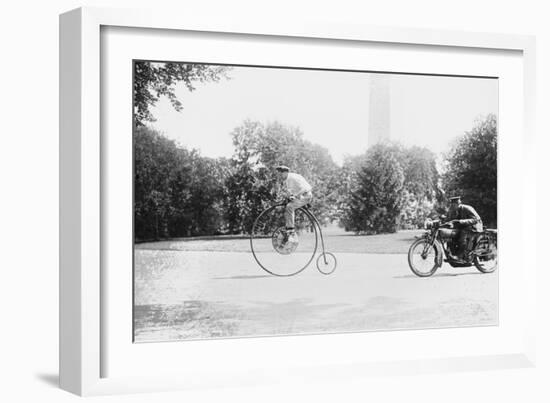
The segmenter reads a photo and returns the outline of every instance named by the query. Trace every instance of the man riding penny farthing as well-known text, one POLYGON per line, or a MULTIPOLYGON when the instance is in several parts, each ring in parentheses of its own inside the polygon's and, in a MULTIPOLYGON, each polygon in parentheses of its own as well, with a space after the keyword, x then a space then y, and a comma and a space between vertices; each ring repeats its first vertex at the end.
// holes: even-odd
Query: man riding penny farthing
POLYGON ((278 276, 291 276, 299 273, 305 269, 314 258, 320 241, 322 250, 316 261, 318 270, 324 274, 331 274, 336 268, 336 259, 333 254, 325 251, 324 240, 320 223, 310 209, 313 197, 312 192, 312 187, 302 175, 290 171, 288 167, 280 165, 276 169, 278 178, 287 194, 285 199, 263 211, 254 222, 250 237, 252 253, 257 263, 268 273, 278 276))

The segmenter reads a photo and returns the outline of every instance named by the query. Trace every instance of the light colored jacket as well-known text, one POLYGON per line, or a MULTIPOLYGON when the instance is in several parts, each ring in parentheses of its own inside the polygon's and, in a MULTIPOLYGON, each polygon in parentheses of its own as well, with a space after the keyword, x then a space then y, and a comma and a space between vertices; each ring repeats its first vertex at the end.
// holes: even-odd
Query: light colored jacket
POLYGON ((313 187, 308 183, 304 177, 299 174, 295 173, 289 172, 287 177, 285 183, 286 188, 290 194, 294 196, 298 196, 311 191, 313 187))

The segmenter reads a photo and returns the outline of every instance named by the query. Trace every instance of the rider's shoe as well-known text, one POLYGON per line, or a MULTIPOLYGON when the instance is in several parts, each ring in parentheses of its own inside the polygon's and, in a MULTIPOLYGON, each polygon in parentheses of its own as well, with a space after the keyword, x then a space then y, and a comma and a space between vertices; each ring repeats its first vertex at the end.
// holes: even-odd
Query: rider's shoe
POLYGON ((448 255, 448 259, 444 259, 445 262, 453 261, 457 261, 461 259, 457 256, 450 253, 448 255))
POLYGON ((284 232, 283 230, 282 235, 282 242, 281 242, 283 245, 287 243, 289 238, 289 236, 288 232, 284 232))
POLYGON ((449 253, 449 259, 445 258, 444 261, 448 263, 451 263, 464 264, 468 262, 462 257, 464 256, 460 255, 456 256, 449 253))

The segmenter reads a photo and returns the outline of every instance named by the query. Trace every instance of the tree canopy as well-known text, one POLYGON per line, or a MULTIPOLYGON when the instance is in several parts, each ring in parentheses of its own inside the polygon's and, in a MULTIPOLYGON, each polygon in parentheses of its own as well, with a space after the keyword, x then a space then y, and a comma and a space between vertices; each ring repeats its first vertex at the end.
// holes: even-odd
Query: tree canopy
POLYGON ((182 83, 188 91, 194 91, 198 83, 217 82, 227 77, 230 67, 204 64, 136 61, 134 65, 134 172, 135 178, 134 195, 135 237, 140 240, 199 235, 247 233, 256 217, 277 198, 280 188, 276 180, 275 167, 284 164, 305 177, 313 188, 314 211, 322 224, 338 220, 347 230, 362 233, 394 232, 399 229, 420 227, 426 218, 441 211, 445 203, 444 195, 461 195, 464 202, 475 207, 487 225, 496 225, 497 191, 497 120, 494 114, 478 121, 472 129, 456 140, 444 158, 443 173, 439 173, 434 152, 422 147, 407 147, 391 142, 376 144, 361 154, 347 157, 341 168, 334 162, 327 148, 307 140, 299 128, 275 121, 269 123, 247 120, 230 132, 233 146, 232 158, 207 158, 170 140, 147 125, 155 120, 151 109, 164 95, 176 111, 182 111, 184 101, 176 90, 178 83, 182 83))
POLYGON ((333 220, 335 213, 339 169, 332 159, 327 149, 304 139, 303 134, 298 128, 287 126, 277 122, 265 124, 248 120, 231 132, 234 148, 234 155, 232 161, 233 170, 226 183, 227 193, 226 206, 228 225, 232 232, 245 232, 249 230, 255 217, 276 198, 279 190, 275 175, 275 167, 282 164, 289 166, 291 170, 304 176, 313 187, 316 213, 321 221, 333 220))
POLYGON ((223 230, 223 215, 221 207, 224 194, 224 182, 229 170, 229 162, 224 159, 214 159, 203 157, 195 150, 187 150, 153 130, 146 127, 139 127, 134 132, 134 200, 135 238, 141 240, 198 235, 215 234, 223 230))
POLYGON ((486 225, 495 226, 497 219, 497 119, 494 114, 490 114, 486 118, 478 120, 473 128, 457 139, 445 157, 444 172, 442 176, 444 189, 447 195, 460 195, 464 203, 473 206, 477 211, 486 225))
POLYGON ((343 221, 346 230, 361 233, 395 232, 398 228, 400 215, 403 202, 403 193, 405 181, 405 176, 402 164, 399 161, 399 154, 395 148, 384 144, 377 144, 369 149, 366 154, 358 158, 348 161, 348 169, 354 171, 346 200, 343 221))
POLYGON ((163 63, 159 63, 147 61, 136 61, 134 64, 134 79, 133 83, 134 91, 134 117, 136 126, 141 126, 148 122, 152 122, 156 120, 149 109, 157 103, 161 96, 167 97, 174 109, 180 112, 183 108, 183 103, 178 98, 175 93, 176 84, 182 82, 189 91, 194 91, 196 82, 217 82, 223 78, 228 78, 227 73, 231 68, 226 66, 186 63, 175 63, 169 62, 163 63))

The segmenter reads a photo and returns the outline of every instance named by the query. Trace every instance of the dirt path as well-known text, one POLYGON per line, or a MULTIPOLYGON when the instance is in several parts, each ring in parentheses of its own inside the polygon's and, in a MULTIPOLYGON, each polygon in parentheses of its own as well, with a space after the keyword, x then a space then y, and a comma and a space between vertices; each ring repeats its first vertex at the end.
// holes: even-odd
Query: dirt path
POLYGON ((321 275, 312 263, 305 271, 294 277, 278 278, 263 272, 248 252, 218 252, 135 249, 135 341, 146 341, 289 334, 485 325, 493 325, 498 323, 498 271, 492 274, 481 274, 474 268, 455 269, 445 264, 432 278, 417 278, 409 271, 405 254, 337 253, 339 263, 336 272, 329 276, 321 275))
MULTIPOLYGON (((402 231, 391 234, 367 235, 355 235, 335 226, 323 227, 323 233, 330 251, 342 253, 373 253, 377 254, 384 253, 406 253, 417 235, 423 234, 424 230, 414 230, 402 231)), ((142 250, 168 250, 191 251, 232 252, 250 252, 250 240, 248 236, 228 236, 185 238, 154 242, 138 243, 135 249, 142 250)))

